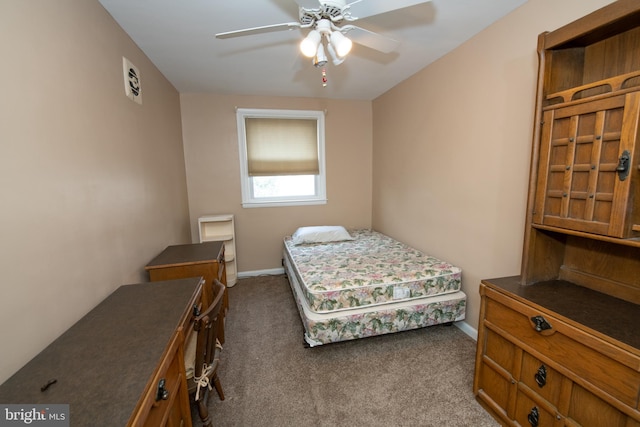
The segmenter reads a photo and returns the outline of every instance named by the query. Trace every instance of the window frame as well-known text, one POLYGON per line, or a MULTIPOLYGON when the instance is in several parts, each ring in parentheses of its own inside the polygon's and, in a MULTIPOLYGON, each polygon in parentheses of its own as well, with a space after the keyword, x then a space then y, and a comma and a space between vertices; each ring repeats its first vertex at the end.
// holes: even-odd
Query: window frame
POLYGON ((323 111, 307 110, 260 109, 238 108, 236 112, 239 152, 242 205, 245 208, 283 206, 294 206, 327 204, 326 191, 325 144, 325 115, 323 111), (307 196, 263 197, 256 198, 253 193, 253 178, 248 173, 245 118, 303 119, 317 120, 317 139, 319 170, 319 174, 315 176, 315 195, 307 196))

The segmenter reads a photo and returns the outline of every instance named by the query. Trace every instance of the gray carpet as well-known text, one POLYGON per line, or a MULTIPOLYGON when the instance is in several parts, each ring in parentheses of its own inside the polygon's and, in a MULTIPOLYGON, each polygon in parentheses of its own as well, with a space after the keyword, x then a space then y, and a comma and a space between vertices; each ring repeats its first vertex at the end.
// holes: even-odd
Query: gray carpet
POLYGON ((286 276, 262 276, 242 279, 229 290, 230 310, 227 317, 224 347, 219 373, 227 400, 221 402, 214 391, 211 395, 209 406, 216 427, 297 426, 498 426, 492 417, 475 401, 472 390, 475 350, 475 342, 455 326, 436 326, 423 329, 304 349, 302 326, 286 276))

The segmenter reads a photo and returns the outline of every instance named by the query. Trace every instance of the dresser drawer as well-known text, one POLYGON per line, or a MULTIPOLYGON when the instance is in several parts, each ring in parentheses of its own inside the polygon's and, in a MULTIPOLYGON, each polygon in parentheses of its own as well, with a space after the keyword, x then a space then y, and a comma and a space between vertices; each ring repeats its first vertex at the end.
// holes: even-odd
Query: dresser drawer
POLYGON ((637 368, 640 364, 638 358, 607 342, 565 323, 557 318, 543 313, 491 289, 486 288, 485 321, 491 328, 500 331, 506 337, 524 350, 560 371, 565 375, 572 375, 572 380, 580 383, 585 382, 598 388, 627 405, 637 408, 640 389, 640 373, 637 368), (533 319, 541 316, 548 324, 548 328, 537 332, 533 319))
POLYGON ((176 332, 158 368, 145 393, 141 403, 141 407, 131 425, 155 427, 161 426, 190 425, 191 419, 188 396, 184 371, 184 363, 182 355, 182 332, 176 332))
POLYGON ((516 412, 514 418, 520 426, 563 426, 562 417, 558 415, 554 407, 543 401, 538 401, 522 392, 518 392, 516 402, 516 412))
POLYGON ((532 356, 525 352, 523 356, 520 380, 525 385, 534 392, 549 402, 557 407, 560 401, 561 388, 565 377, 547 364, 532 356))
POLYGON ((183 317, 178 329, 182 331, 184 335, 185 342, 188 342, 191 333, 193 333, 193 320, 195 316, 194 311, 195 306, 199 312, 203 309, 202 304, 202 293, 205 286, 205 281, 201 278, 197 289, 185 310, 183 317))

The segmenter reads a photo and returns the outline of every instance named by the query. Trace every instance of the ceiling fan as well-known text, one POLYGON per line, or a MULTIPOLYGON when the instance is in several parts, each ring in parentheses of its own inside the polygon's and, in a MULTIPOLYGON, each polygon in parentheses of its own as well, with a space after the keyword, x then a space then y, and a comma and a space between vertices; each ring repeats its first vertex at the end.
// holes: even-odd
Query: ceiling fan
POLYGON ((351 49, 353 42, 389 54, 397 48, 399 41, 345 22, 351 22, 415 5, 428 2, 432 0, 295 0, 299 7, 299 22, 292 22, 262 26, 226 32, 215 34, 220 39, 286 30, 297 28, 310 29, 309 34, 300 42, 300 50, 306 56, 313 59, 313 64, 317 67, 324 67, 328 61, 327 51, 334 65, 341 64, 351 49))

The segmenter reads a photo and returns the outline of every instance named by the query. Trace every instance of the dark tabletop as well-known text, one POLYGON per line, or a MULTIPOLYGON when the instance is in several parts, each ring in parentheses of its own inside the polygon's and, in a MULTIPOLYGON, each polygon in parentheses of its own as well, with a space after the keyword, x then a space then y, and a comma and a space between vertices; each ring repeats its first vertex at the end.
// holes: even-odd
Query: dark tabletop
POLYGON ((216 260, 224 243, 220 241, 208 242, 169 246, 162 252, 147 264, 145 268, 148 270, 154 268, 211 262, 216 260))
POLYGON ((179 324, 183 314, 199 283, 199 278, 183 279, 121 286, 21 369, 0 386, 0 404, 69 404, 71 426, 125 426, 179 324), (53 378, 58 381, 43 392, 40 388, 53 378))
POLYGON ((566 281, 558 280, 552 280, 524 286, 520 285, 520 276, 485 280, 517 296, 553 311, 567 318, 637 349, 640 349, 640 306, 566 281))

